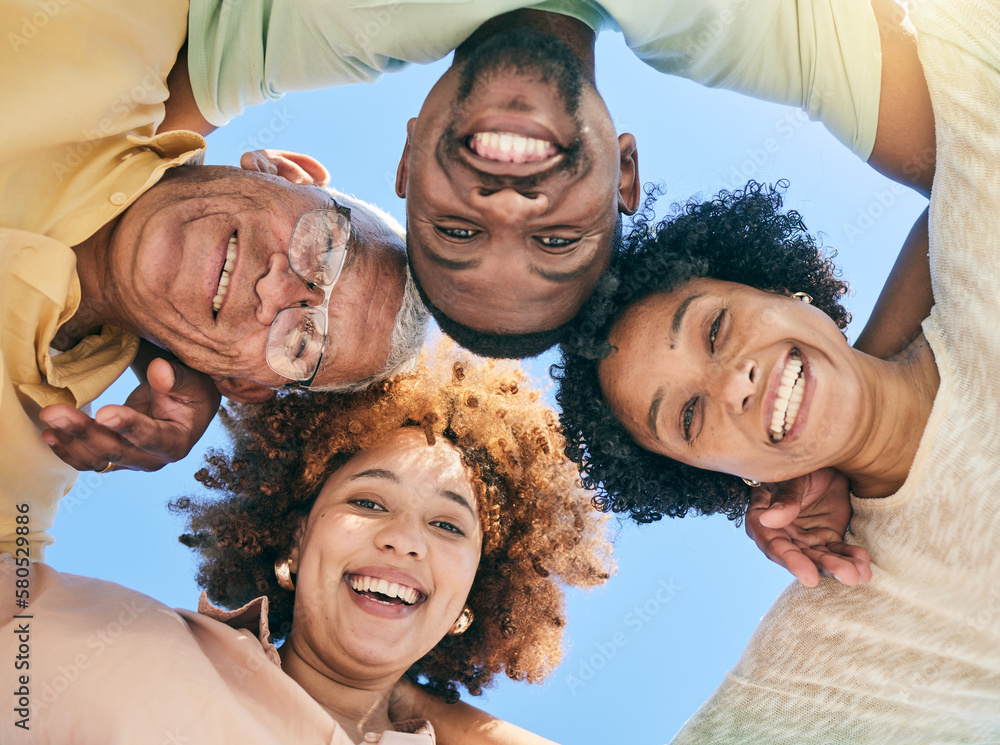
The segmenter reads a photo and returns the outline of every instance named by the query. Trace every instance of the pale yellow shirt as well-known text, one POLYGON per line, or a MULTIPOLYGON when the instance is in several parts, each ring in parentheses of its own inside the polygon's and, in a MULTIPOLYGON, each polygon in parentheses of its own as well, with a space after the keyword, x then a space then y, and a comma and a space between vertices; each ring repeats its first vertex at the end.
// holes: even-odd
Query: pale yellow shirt
POLYGON ((118 2, 65 3, 10 1, 0 3, 0 25, 6 36, 0 50, 0 206, 0 366, 4 371, 0 395, 0 551, 16 551, 18 505, 27 505, 30 559, 41 560, 58 503, 74 482, 77 473, 55 457, 40 438, 39 408, 59 401, 81 407, 95 398, 127 368, 139 344, 135 337, 110 327, 55 358, 48 351, 57 330, 77 310, 81 296, 72 246, 85 240, 156 183, 169 168, 199 159, 205 140, 190 132, 152 134, 163 117, 167 75, 186 36, 187 3, 174 0, 142 0, 130 3, 126 13, 118 2))

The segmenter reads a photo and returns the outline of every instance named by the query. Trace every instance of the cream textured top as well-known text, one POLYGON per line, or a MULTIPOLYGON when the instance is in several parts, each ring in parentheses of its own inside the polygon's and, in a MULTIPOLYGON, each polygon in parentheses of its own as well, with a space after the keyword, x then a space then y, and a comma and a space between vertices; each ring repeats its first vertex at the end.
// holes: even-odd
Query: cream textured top
POLYGON ((825 743, 1000 743, 1000 373, 1000 69, 1000 8, 969 0, 910 3, 936 117, 938 160, 931 204, 930 255, 936 305, 923 327, 940 371, 940 388, 907 481, 897 493, 885 499, 854 500, 853 539, 872 553, 874 579, 865 585, 850 589, 828 579, 812 590, 793 583, 768 612, 734 670, 675 738, 673 743, 825 743))

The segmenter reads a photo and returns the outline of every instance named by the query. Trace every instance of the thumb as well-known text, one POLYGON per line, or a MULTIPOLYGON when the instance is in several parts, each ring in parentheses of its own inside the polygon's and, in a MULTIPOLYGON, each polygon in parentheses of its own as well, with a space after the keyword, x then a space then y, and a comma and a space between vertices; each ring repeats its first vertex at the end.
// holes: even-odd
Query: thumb
POLYGON ((146 372, 147 380, 154 393, 166 395, 180 393, 183 387, 185 375, 183 365, 161 358, 155 358, 149 364, 146 372))
POLYGON ((807 484, 801 477, 792 480, 775 484, 771 492, 769 505, 759 516, 760 523, 764 526, 770 528, 782 528, 792 523, 798 516, 801 510, 801 505, 807 484))

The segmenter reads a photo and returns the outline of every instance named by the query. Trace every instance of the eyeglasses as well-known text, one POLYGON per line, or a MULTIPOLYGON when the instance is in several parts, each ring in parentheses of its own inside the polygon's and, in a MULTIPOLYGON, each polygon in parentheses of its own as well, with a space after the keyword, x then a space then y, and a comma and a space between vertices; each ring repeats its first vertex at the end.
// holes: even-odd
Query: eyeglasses
POLYGON ((292 231, 288 253, 289 264, 292 271, 311 288, 318 287, 324 290, 324 301, 319 305, 287 308, 278 313, 271 325, 266 346, 266 360, 271 370, 305 388, 313 383, 322 361, 327 337, 328 307, 332 290, 341 273, 346 257, 351 224, 350 209, 337 204, 335 210, 321 209, 305 211, 298 219, 292 231))

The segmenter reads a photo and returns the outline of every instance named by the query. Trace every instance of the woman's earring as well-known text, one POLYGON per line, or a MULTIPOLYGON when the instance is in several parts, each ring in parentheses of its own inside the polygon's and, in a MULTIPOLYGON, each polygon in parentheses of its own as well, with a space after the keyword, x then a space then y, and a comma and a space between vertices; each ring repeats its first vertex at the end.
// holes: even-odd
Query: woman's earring
POLYGON ((289 558, 283 558, 275 561, 274 567, 275 573, 279 586, 287 590, 292 591, 295 589, 289 566, 289 558))
POLYGON ((803 292, 797 292, 791 294, 791 298, 807 304, 811 304, 813 300, 812 296, 807 293, 803 292))
POLYGON ((751 487, 759 487, 761 484, 761 482, 741 477, 746 484, 751 487))
POLYGON ((471 609, 466 605, 453 625, 446 634, 453 636, 457 636, 463 634, 471 625, 474 619, 474 615, 471 609))

